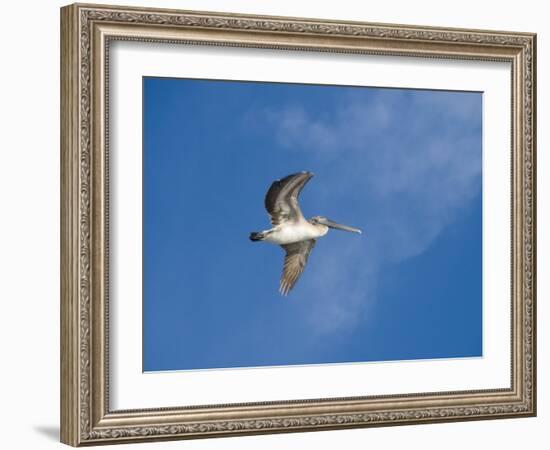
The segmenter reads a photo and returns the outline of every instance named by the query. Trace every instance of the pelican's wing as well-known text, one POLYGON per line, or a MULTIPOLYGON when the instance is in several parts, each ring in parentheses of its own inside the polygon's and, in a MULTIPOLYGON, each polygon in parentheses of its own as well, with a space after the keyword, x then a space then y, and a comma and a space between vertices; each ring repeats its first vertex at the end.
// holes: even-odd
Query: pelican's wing
POLYGON ((283 271, 280 282, 280 287, 279 289, 282 295, 286 296, 291 289, 293 288, 305 267, 310 253, 316 243, 315 239, 313 239, 290 244, 281 245, 286 252, 283 269, 283 271))
POLYGON ((272 225, 276 226, 286 221, 295 221, 303 217, 302 213, 298 204, 298 197, 302 189, 307 182, 313 175, 311 172, 302 172, 290 175, 280 180, 273 182, 266 195, 265 200, 265 207, 271 218, 272 225))

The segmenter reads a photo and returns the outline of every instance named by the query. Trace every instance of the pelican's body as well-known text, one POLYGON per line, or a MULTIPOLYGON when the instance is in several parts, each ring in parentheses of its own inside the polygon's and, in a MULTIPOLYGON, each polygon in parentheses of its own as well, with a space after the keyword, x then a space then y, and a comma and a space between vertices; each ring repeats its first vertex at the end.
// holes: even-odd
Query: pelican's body
POLYGON ((300 172, 273 182, 265 197, 265 206, 270 216, 273 228, 259 232, 252 232, 249 238, 253 241, 265 241, 282 246, 286 253, 280 285, 280 292, 285 296, 292 289, 303 271, 310 253, 315 245, 317 239, 327 234, 329 228, 333 228, 358 233, 362 233, 359 229, 339 224, 321 216, 316 216, 306 220, 301 212, 298 202, 298 197, 303 187, 314 174, 308 172, 300 172))
POLYGON ((268 242, 280 245, 290 244, 317 238, 324 236, 328 231, 328 226, 322 225, 314 225, 305 220, 301 220, 295 223, 287 222, 281 224, 266 232, 266 236, 264 240, 268 242))

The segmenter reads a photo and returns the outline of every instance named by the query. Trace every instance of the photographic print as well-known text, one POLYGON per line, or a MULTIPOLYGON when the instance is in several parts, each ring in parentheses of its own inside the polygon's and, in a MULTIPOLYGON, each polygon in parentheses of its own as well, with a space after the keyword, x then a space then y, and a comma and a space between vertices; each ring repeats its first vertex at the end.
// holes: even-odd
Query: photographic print
POLYGON ((482 93, 475 92, 175 78, 143 77, 143 368, 145 372, 371 362, 448 358, 483 357, 482 302, 482 93))
POLYGON ((532 33, 145 8, 75 4, 61 8, 61 378, 61 441, 75 446, 536 416, 536 35, 532 33))

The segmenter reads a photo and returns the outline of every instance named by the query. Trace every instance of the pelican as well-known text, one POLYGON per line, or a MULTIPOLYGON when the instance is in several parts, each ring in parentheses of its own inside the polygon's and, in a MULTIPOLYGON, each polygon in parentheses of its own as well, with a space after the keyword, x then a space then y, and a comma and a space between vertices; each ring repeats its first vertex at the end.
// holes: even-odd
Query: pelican
POLYGON ((361 230, 356 228, 340 224, 321 216, 315 216, 306 220, 301 211, 298 201, 299 194, 305 185, 314 175, 310 172, 299 172, 285 177, 272 183, 265 197, 265 207, 270 217, 272 229, 250 233, 250 241, 264 241, 279 245, 285 250, 285 255, 279 290, 282 295, 286 296, 295 285, 304 270, 309 256, 318 238, 326 235, 330 228, 342 230, 361 234, 361 230))

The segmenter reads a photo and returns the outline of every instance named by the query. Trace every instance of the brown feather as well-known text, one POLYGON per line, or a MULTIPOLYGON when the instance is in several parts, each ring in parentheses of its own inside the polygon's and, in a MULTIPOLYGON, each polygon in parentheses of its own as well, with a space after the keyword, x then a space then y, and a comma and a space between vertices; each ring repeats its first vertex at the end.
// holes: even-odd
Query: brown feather
POLYGON ((305 185, 313 175, 311 172, 299 172, 288 176, 280 180, 273 182, 268 191, 265 198, 265 207, 270 216, 272 225, 276 226, 288 220, 296 221, 303 217, 298 202, 298 196, 305 185))
POLYGON ((286 296, 295 285, 297 281, 303 272, 311 252, 316 243, 315 239, 312 239, 291 244, 281 245, 281 246, 286 252, 279 289, 282 295, 286 296))

